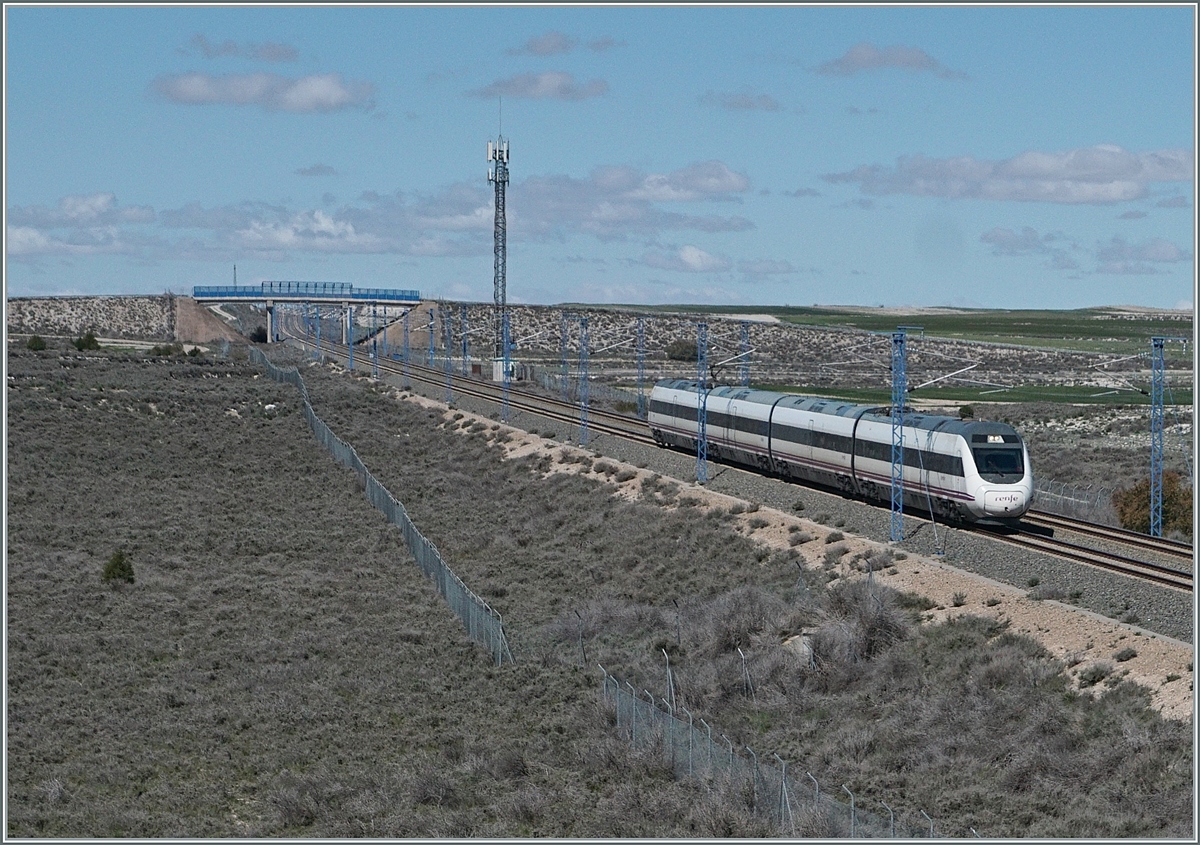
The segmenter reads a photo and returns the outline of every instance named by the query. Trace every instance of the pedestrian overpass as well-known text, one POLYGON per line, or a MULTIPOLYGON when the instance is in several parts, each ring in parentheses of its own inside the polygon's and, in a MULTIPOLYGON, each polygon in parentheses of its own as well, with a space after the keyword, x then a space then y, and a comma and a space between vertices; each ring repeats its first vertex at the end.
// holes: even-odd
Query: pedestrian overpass
POLYGON ((353 307, 357 305, 414 306, 420 304, 420 293, 416 290, 357 288, 348 282, 264 281, 258 285, 230 286, 194 286, 192 298, 198 303, 211 304, 241 302, 264 303, 267 315, 267 342, 275 341, 274 309, 276 303, 335 304, 345 309, 343 328, 344 341, 349 335, 353 307))

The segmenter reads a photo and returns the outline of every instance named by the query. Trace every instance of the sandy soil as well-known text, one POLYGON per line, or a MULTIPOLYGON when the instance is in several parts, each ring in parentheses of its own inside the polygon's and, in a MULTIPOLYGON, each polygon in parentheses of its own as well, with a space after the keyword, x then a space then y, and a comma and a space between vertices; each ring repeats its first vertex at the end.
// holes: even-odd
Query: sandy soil
POLYGON ((199 304, 189 297, 175 297, 176 310, 175 319, 175 338, 180 341, 198 343, 223 339, 233 341, 242 341, 246 340, 237 331, 225 323, 208 308, 199 304))
MULTIPOLYGON (((1193 719, 1193 645, 1055 601, 1029 599, 1025 590, 945 565, 936 559, 911 554, 890 569, 875 574, 892 588, 924 595, 938 604, 923 617, 929 623, 968 613, 1009 621, 1010 629, 1037 638, 1049 652, 1068 663, 1071 678, 1077 682, 1078 672, 1096 663, 1109 663, 1114 674, 1146 686, 1153 692, 1153 706, 1170 719, 1193 719), (1128 646, 1137 652, 1135 657, 1118 663, 1112 656, 1128 646), (956 593, 962 600, 960 607, 953 606, 956 593)), ((835 529, 764 506, 753 513, 739 514, 740 531, 772 549, 788 549, 789 528, 795 524, 815 539, 796 547, 809 566, 822 566, 825 548, 824 537, 835 529), (767 521, 768 525, 751 530, 749 522, 754 518, 767 521)), ((504 445, 508 459, 539 454, 554 455, 565 449, 582 454, 595 454, 507 426, 501 427, 511 435, 504 445)), ((702 507, 729 507, 741 500, 707 490, 690 481, 676 479, 682 494, 702 500, 702 507)), ((634 473, 631 479, 618 485, 618 495, 631 499, 639 499, 642 480, 654 473, 604 456, 603 461, 634 473)), ((847 561, 858 552, 887 548, 882 544, 846 534, 847 561)), ((444 413, 448 421, 451 417, 444 403, 407 393, 402 398, 444 413)), ((548 472, 583 472, 581 464, 554 461, 548 472)), ((460 411, 453 412, 492 426, 495 421, 460 411)), ((614 484, 614 478, 592 470, 586 472, 614 484)), ((866 577, 863 573, 843 571, 843 577, 866 577)))

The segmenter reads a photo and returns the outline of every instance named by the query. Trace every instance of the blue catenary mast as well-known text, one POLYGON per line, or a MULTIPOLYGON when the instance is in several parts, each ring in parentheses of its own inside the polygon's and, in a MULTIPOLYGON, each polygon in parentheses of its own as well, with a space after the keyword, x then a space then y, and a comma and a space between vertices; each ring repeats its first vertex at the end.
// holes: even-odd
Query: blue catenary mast
POLYGON ((749 386, 749 321, 741 321, 741 361, 739 366, 740 370, 740 384, 743 386, 749 386))
POLYGON ((409 313, 407 310, 403 316, 403 330, 402 334, 403 342, 403 383, 405 389, 411 389, 410 374, 410 356, 411 358, 409 327, 409 313))
POLYGON ((445 356, 444 368, 446 380, 446 402, 448 406, 453 403, 452 383, 452 321, 450 313, 448 311, 444 313, 443 321, 445 356))
POLYGON ((378 340, 377 327, 377 307, 375 303, 372 303, 372 372, 373 378, 378 379, 379 375, 378 340))
POLYGON ((435 353, 435 321, 434 310, 432 307, 428 313, 429 318, 428 331, 428 354, 427 367, 433 368, 435 353))
POLYGON ((562 396, 564 402, 569 400, 569 364, 568 360, 569 320, 568 312, 564 310, 561 314, 560 339, 561 371, 561 381, 560 381, 562 396))
POLYGON ((320 361, 321 358, 321 307, 319 304, 315 306, 316 314, 316 350, 313 356, 320 361))
POLYGON ((906 332, 902 328, 892 334, 891 362, 892 380, 891 435, 892 446, 891 453, 891 513, 890 536, 891 542, 898 542, 903 539, 903 426, 904 404, 907 390, 906 377, 906 332))
POLYGON ((707 324, 700 321, 697 325, 697 386, 698 390, 697 403, 697 483, 702 484, 707 483, 707 424, 706 415, 708 390, 707 385, 707 324))
POLYGON ((588 348, 589 344, 588 321, 587 316, 580 316, 580 323, 579 391, 580 411, 580 445, 586 445, 588 440, 589 379, 588 364, 588 348))
POLYGON ((460 325, 461 347, 461 375, 465 378, 469 375, 468 368, 468 359, 469 355, 468 346, 468 329, 467 325, 468 315, 468 311, 466 303, 462 303, 460 307, 460 325))
POLYGON ((637 414, 639 418, 646 419, 646 399, 644 389, 645 351, 645 320, 644 316, 638 316, 637 321, 637 414))
POLYGON ((1154 537, 1162 537, 1162 493, 1164 408, 1163 399, 1165 376, 1164 347, 1166 338, 1153 336, 1152 341, 1151 423, 1150 513, 1150 535, 1154 537))
POLYGON ((1162 537, 1163 455, 1165 366, 1164 350, 1166 341, 1188 342, 1189 338, 1183 337, 1152 337, 1151 430, 1150 507, 1150 536, 1162 537))

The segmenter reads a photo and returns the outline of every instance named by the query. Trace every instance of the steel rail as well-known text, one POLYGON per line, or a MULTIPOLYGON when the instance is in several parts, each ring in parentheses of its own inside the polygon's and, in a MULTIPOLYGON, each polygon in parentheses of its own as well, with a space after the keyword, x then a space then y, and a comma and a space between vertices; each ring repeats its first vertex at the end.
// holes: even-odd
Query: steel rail
MULTIPOLYGON (((1192 573, 1070 543, 1019 528, 974 524, 963 528, 974 533, 981 533, 1010 544, 1049 554, 1157 584, 1191 592, 1193 588, 1192 573)), ((578 424, 578 412, 576 404, 520 393, 516 398, 510 393, 510 403, 514 408, 568 424, 578 424)), ((645 424, 636 418, 618 414, 594 411, 589 413, 589 429, 650 445, 657 445, 650 435, 631 426, 645 424)), ((1113 529, 1061 518, 1054 515, 1031 511, 1024 519, 1034 524, 1039 520, 1062 519, 1062 527, 1116 540, 1113 529)), ((484 382, 460 379, 455 381, 454 391, 489 401, 500 402, 500 389, 484 382)), ((445 385, 445 372, 409 361, 409 378, 442 389, 445 385)), ((380 361, 379 368, 395 375, 402 375, 404 369, 397 361, 380 361)), ((308 348, 316 346, 303 337, 290 333, 291 339, 308 348)), ((1164 541, 1187 549, 1186 544, 1164 541)), ((1128 532, 1147 541, 1151 538, 1128 532)), ((1162 546, 1150 546, 1163 552, 1162 546)))
POLYGON ((1142 561, 1113 553, 1086 547, 1031 532, 1026 529, 1012 529, 999 526, 977 524, 967 529, 973 532, 985 534, 1014 545, 1050 554, 1138 579, 1191 592, 1193 588, 1193 574, 1161 565, 1142 561))
POLYGON ((1121 544, 1158 552, 1169 556, 1190 559, 1194 558, 1194 549, 1191 544, 1154 537, 1136 532, 1109 526, 1104 526, 1046 512, 1031 510, 1024 515, 1022 521, 1031 525, 1053 528, 1057 528, 1112 541, 1121 544))

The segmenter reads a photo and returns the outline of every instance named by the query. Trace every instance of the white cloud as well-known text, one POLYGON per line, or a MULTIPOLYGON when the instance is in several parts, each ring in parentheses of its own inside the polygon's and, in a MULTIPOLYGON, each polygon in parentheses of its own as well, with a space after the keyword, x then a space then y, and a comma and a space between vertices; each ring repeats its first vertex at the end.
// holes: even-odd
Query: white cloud
POLYGON ((1147 262, 1174 263, 1191 259, 1191 254, 1163 238, 1152 238, 1139 244, 1130 244, 1120 237, 1114 235, 1108 243, 1098 245, 1097 256, 1100 261, 1107 263, 1134 262, 1147 262))
POLYGON ((298 51, 293 47, 283 43, 269 42, 261 44, 251 44, 241 45, 229 39, 219 44, 211 44, 203 34, 195 34, 189 43, 209 59, 227 56, 248 58, 272 62, 290 62, 298 60, 298 51))
POLYGON ((1137 199, 1146 195, 1148 182, 1191 180, 1194 166, 1192 151, 1180 149, 1133 153, 1109 144, 1061 152, 1026 152, 1010 159, 995 162, 963 157, 933 159, 918 155, 900 157, 894 169, 878 165, 861 166, 851 171, 822 176, 829 183, 858 183, 862 192, 875 195, 898 194, 951 198, 1043 202, 1071 204, 1108 204, 1137 199))
POLYGON ((893 68, 917 72, 929 72, 943 79, 968 79, 967 75, 946 67, 919 48, 898 45, 879 48, 868 42, 862 42, 853 46, 840 58, 823 63, 816 70, 820 74, 848 76, 864 71, 886 68, 893 68))
POLYGON ((546 56, 567 53, 574 49, 578 42, 573 38, 557 31, 550 31, 543 35, 529 39, 522 47, 513 49, 508 51, 510 55, 523 55, 546 56))
POLYGON ((713 255, 691 245, 686 245, 678 249, 667 253, 659 252, 648 252, 642 256, 642 263, 654 268, 683 272, 704 273, 719 272, 731 269, 732 263, 729 259, 713 255))
POLYGON ((307 176, 330 176, 337 175, 336 169, 328 165, 318 163, 306 168, 301 168, 294 171, 296 175, 307 176))
MULTIPOLYGON (((123 251, 149 259, 223 260, 232 253, 278 261, 291 252, 326 253, 383 253, 401 255, 483 255, 491 252, 494 220, 493 194, 484 183, 457 183, 430 194, 407 195, 364 191, 351 203, 336 207, 333 195, 326 194, 316 208, 298 208, 291 204, 250 201, 214 207, 193 203, 156 212, 152 207, 121 207, 111 192, 62 197, 55 209, 39 206, 9 208, 10 255, 74 254, 83 251, 123 251)), ((651 241, 664 232, 686 230, 709 233, 746 231, 755 227, 746 217, 688 213, 669 209, 672 203, 728 200, 749 188, 749 179, 716 160, 693 164, 668 173, 649 173, 625 166, 600 166, 586 179, 560 175, 530 177, 513 182, 509 187, 508 226, 510 240, 561 241, 582 233, 606 241, 636 238, 651 241)), ((684 270, 710 266, 695 247, 674 254, 674 262, 684 270)), ((322 175, 334 169, 317 164, 295 171, 303 175, 322 175)))
POLYGON ((373 85, 365 82, 344 82, 339 74, 310 75, 298 78, 291 78, 265 73, 216 76, 193 72, 176 75, 164 75, 154 81, 152 88, 169 101, 181 104, 214 104, 255 105, 267 111, 284 111, 296 113, 328 112, 349 108, 373 108, 373 85))
POLYGON ((110 191, 83 195, 69 195, 61 198, 57 209, 50 209, 43 206, 15 207, 8 210, 8 223, 43 229, 68 228, 85 228, 99 226, 109 226, 126 223, 151 223, 156 217, 154 210, 147 206, 133 206, 119 209, 115 194, 110 191))
POLYGON ((521 74, 495 82, 483 88, 468 92, 469 96, 481 98, 493 98, 499 96, 530 99, 553 99, 571 101, 576 101, 604 95, 608 89, 608 84, 602 80, 592 80, 584 85, 576 84, 573 76, 569 73, 558 71, 521 74))
POLYGON ((754 94, 749 92, 735 93, 709 91, 699 98, 699 104, 718 107, 730 111, 768 111, 772 112, 781 110, 780 103, 768 94, 754 94))
POLYGON ((1070 250, 1078 248, 1073 244, 1068 247, 1060 245, 1061 236, 1048 233, 1041 236, 1033 227, 1025 226, 1018 232, 1008 228, 996 227, 981 235, 980 240, 992 245, 994 256, 1017 256, 1040 255, 1047 256, 1048 261, 1043 265, 1051 269, 1064 270, 1078 269, 1078 263, 1070 254, 1070 250))

